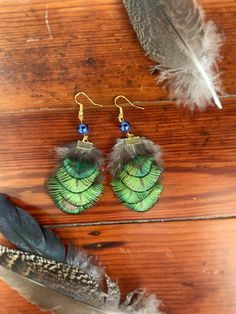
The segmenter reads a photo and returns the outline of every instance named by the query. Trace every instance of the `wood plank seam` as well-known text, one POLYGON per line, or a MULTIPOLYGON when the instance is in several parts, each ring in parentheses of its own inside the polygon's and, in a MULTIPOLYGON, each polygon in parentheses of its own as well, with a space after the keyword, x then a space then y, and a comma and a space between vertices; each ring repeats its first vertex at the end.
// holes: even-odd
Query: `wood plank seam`
MULTIPOLYGON (((50 107, 45 107, 28 109, 14 110, 3 110, 5 111, 0 113, 0 116, 3 116, 11 114, 27 113, 48 112, 52 112, 69 111, 73 111, 78 109, 78 106, 74 105, 70 105, 70 107, 60 107, 56 108, 50 107)), ((174 100, 168 99, 164 99, 166 100, 158 100, 154 102, 153 100, 142 101, 138 101, 134 100, 132 102, 137 105, 149 105, 153 104, 153 105, 158 107, 158 105, 164 105, 166 104, 176 106, 176 102, 174 100)), ((232 100, 235 98, 236 100, 236 94, 229 94, 218 97, 220 100, 224 100, 228 98, 232 100)), ((114 105, 112 104, 113 100, 111 98, 111 104, 106 104, 106 109, 114 109, 114 105)), ((123 104, 124 109, 125 108, 129 108, 129 105, 125 104, 123 104)), ((97 110, 95 109, 90 107, 89 110, 97 110)))
POLYGON ((198 221, 222 220, 232 219, 236 219, 236 215, 221 215, 217 216, 202 216, 174 218, 156 219, 142 219, 138 220, 136 219, 120 221, 101 221, 97 222, 79 223, 65 224, 55 224, 43 225, 44 227, 53 228, 81 227, 92 226, 102 226, 117 225, 132 224, 136 224, 157 223, 167 223, 171 222, 198 221))

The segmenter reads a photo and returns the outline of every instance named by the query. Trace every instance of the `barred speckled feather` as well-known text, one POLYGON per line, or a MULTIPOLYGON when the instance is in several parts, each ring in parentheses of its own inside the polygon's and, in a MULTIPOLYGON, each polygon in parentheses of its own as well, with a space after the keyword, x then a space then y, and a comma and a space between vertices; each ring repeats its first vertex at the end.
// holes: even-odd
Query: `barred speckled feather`
POLYGON ((53 289, 77 300, 92 304, 97 306, 103 304, 105 295, 102 291, 102 289, 96 281, 79 268, 73 267, 69 265, 51 260, 46 259, 40 256, 29 254, 31 253, 24 253, 20 251, 8 249, 0 245, 0 264, 8 269, 39 283, 53 289), (96 299, 96 304, 92 302, 96 299))
MULTIPOLYGON (((80 140, 78 144, 74 143, 58 150, 59 152, 60 162, 53 176, 49 178, 47 185, 48 191, 57 206, 62 210, 70 214, 75 214, 80 213, 86 209, 92 207, 101 195, 103 190, 102 185, 100 182, 100 177, 102 162, 101 154, 90 142, 88 145, 90 149, 84 149, 84 147, 80 147, 80 140)), ((83 146, 87 144, 84 142, 83 146)))
POLYGON ((58 237, 49 229, 40 227, 33 217, 26 213, 21 208, 17 208, 12 204, 2 195, 0 195, 0 232, 3 232, 6 237, 13 242, 27 248, 28 253, 20 250, 8 249, 0 244, 0 278, 7 282, 11 287, 15 289, 30 302, 37 305, 40 309, 49 311, 55 314, 129 314, 158 314, 162 313, 158 310, 159 302, 154 295, 146 296, 141 292, 137 290, 128 294, 124 303, 120 302, 120 291, 118 283, 113 281, 105 272, 103 268, 94 264, 93 258, 89 256, 85 252, 70 245, 66 254, 63 244, 59 242, 58 237), (58 248, 64 253, 59 257, 57 252, 55 252, 58 248), (48 258, 48 251, 52 251, 50 255, 53 258, 48 258), (41 238, 46 237, 43 246, 41 238), (26 238, 29 237, 31 245, 28 246, 29 240, 26 238), (7 219, 10 217, 14 219, 7 219), (39 253, 37 256, 35 252, 39 253))
POLYGON ((158 202, 160 194, 162 190, 162 186, 160 182, 160 178, 162 171, 160 164, 161 152, 160 147, 156 145, 152 142, 142 137, 139 144, 128 144, 125 139, 119 139, 114 147, 110 157, 109 163, 113 177, 111 184, 116 195, 126 207, 140 212, 149 210, 152 207, 158 202))
POLYGON ((160 303, 153 294, 145 297, 143 292, 135 291, 128 294, 124 303, 120 303, 120 290, 118 284, 106 275, 107 292, 104 291, 102 282, 100 283, 80 267, 66 263, 56 262, 42 257, 16 250, 10 249, 0 245, 0 277, 14 288, 24 297, 32 303, 38 305, 40 309, 47 310, 56 314, 119 314, 162 314, 158 309, 160 303))

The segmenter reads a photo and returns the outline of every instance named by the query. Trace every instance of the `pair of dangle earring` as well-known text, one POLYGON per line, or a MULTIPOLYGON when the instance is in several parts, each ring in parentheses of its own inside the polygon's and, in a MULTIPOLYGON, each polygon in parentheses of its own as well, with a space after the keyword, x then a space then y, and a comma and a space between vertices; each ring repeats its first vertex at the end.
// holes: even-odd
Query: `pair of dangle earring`
MULTIPOLYGON (((162 170, 160 165, 161 153, 160 147, 143 137, 135 136, 129 133, 130 127, 130 123, 124 120, 123 108, 117 102, 119 98, 123 98, 131 105, 138 108, 144 109, 133 104, 125 96, 117 96, 115 99, 115 104, 119 109, 119 114, 118 118, 121 131, 126 133, 125 138, 118 139, 109 157, 109 167, 113 177, 111 185, 115 194, 124 205, 132 210, 141 212, 146 211, 152 207, 158 202, 162 187, 160 183, 160 177, 162 170)), ((75 101, 80 107, 78 118, 81 121, 76 130, 83 136, 82 140, 75 141, 68 145, 57 149, 59 162, 54 174, 48 179, 47 186, 49 194, 58 208, 67 213, 72 214, 77 214, 94 205, 101 196, 103 189, 101 181, 101 174, 104 160, 100 151, 88 139, 89 127, 83 120, 83 104, 78 101, 78 97, 82 95, 86 96, 93 105, 102 106, 93 102, 85 93, 81 92, 75 95, 75 101)))

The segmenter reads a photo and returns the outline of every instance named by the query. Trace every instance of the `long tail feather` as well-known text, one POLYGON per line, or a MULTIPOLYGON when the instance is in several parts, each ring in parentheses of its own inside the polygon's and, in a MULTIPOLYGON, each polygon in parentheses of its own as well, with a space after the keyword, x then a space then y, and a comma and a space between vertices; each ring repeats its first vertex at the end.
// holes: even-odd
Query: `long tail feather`
MULTIPOLYGON (((3 280, 14 289, 23 297, 31 303, 36 305, 40 310, 45 311, 50 311, 55 314, 116 314, 135 313, 133 312, 115 311, 107 309, 96 309, 91 306, 86 304, 80 303, 72 299, 58 293, 53 290, 29 280, 24 277, 17 274, 1 266, 0 267, 0 278, 3 280)), ((153 313, 162 314, 154 311, 158 307, 159 301, 153 296, 144 299, 145 306, 148 311, 145 312, 145 307, 142 312, 134 312, 140 314, 153 313)))
POLYGON ((216 62, 219 56, 219 48, 222 43, 222 36, 217 32, 216 27, 212 21, 208 22, 204 22, 204 15, 202 10, 195 0, 123 0, 132 24, 137 34, 139 40, 147 55, 153 60, 160 64, 153 67, 153 71, 157 69, 160 73, 160 77, 158 81, 166 81, 170 91, 170 96, 191 109, 197 107, 200 109, 205 109, 212 99, 217 107, 221 110, 222 106, 218 97, 216 91, 220 92, 220 87, 219 76, 216 71, 216 62))
POLYGON ((3 232, 7 239, 16 244, 19 248, 27 251, 8 249, 0 244, 0 277, 7 282, 23 296, 33 303, 37 305, 42 309, 49 310, 53 313, 58 314, 97 314, 101 313, 110 314, 123 314, 127 313, 140 314, 157 314, 161 313, 158 309, 159 302, 155 296, 146 296, 138 291, 128 295, 124 303, 120 303, 120 290, 118 284, 112 281, 100 266, 96 266, 91 258, 83 251, 70 246, 66 255, 63 245, 54 233, 46 228, 42 228, 29 214, 25 213, 23 209, 16 207, 8 201, 2 194, 0 200, 0 232, 3 232), (49 247, 54 252, 58 247, 63 253, 60 260, 52 255, 48 258, 49 247), (107 288, 104 292, 104 281, 106 281, 107 288), (38 232, 39 240, 36 241, 38 232), (18 226, 14 226, 17 222, 18 226))

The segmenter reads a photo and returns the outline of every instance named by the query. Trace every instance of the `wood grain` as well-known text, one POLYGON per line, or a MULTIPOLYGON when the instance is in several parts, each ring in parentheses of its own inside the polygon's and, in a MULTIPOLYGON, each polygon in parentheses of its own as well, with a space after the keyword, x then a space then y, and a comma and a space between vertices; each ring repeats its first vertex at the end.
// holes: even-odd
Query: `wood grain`
MULTIPOLYGON (((1 295, 0 304, 0 314, 37 314, 42 313, 37 307, 29 303, 24 299, 14 290, 10 289, 8 285, 4 282, 0 281, 0 291, 1 295)), ((43 312, 45 314, 50 314, 50 312, 43 312)))
MULTIPOLYGON (((82 246, 90 253, 97 256, 111 276, 119 281, 124 296, 127 292, 137 288, 146 288, 151 293, 155 293, 163 302, 167 313, 182 314, 236 314, 236 244, 235 239, 236 235, 235 220, 226 219, 210 221, 137 224, 130 224, 115 226, 109 226, 74 228, 62 228, 55 230, 66 243, 71 240, 78 245, 82 246)), ((5 285, 0 285, 1 296, 4 301, 1 305, 2 311, 17 300, 19 309, 28 310, 25 302, 16 298, 14 293, 5 290, 5 285)), ((32 310, 32 314, 38 312, 32 310)))
MULTIPOLYGON (((139 135, 143 135, 161 145, 164 150, 164 161, 165 171, 163 177, 164 192, 161 197, 160 203, 147 213, 136 213, 121 206, 113 194, 109 183, 111 179, 106 166, 104 171, 105 187, 105 193, 95 207, 88 210, 80 215, 71 215, 65 214, 57 209, 49 198, 44 187, 46 179, 55 167, 55 157, 54 148, 77 138, 75 127, 77 123, 76 109, 66 109, 37 112, 25 112, 0 115, 0 122, 3 131, 0 135, 0 191, 9 194, 17 204, 27 209, 42 223, 50 224, 61 223, 107 221, 156 218, 177 218, 204 216, 236 215, 235 199, 236 181, 236 117, 235 102, 233 98, 224 102, 224 109, 220 111, 213 108, 209 109, 205 112, 191 114, 191 113, 167 103, 161 105, 153 103, 145 103, 145 110, 140 113, 138 109, 128 108, 125 111, 126 118, 131 122, 133 127, 132 132, 139 135)), ((85 112, 85 118, 91 129, 91 139, 105 154, 109 153, 117 138, 122 136, 117 124, 117 112, 115 108, 108 107, 104 109, 90 108, 85 112)))
MULTIPOLYGON (((221 111, 209 107, 205 112, 190 112, 168 101, 168 93, 155 83, 155 78, 147 70, 154 64, 146 57, 136 38, 121 0, 69 0, 65 1, 51 0, 45 2, 38 0, 0 0, 0 192, 8 194, 15 203, 30 212, 42 224, 62 227, 55 229, 65 242, 73 241, 98 257, 112 277, 119 280, 123 294, 138 287, 145 288, 159 295, 167 314, 236 314, 236 220, 229 217, 236 217, 235 193, 236 187, 236 61, 235 57, 236 45, 236 0, 200 0, 207 18, 214 21, 225 38, 219 65, 224 89, 222 100, 224 107, 221 111), (163 147, 165 172, 163 176, 164 190, 159 204, 146 213, 135 213, 121 206, 114 196, 109 184, 111 179, 106 166, 104 170, 105 192, 98 204, 81 215, 72 216, 64 214, 55 207, 44 189, 46 179, 55 167, 54 148, 76 139, 77 109, 73 100, 74 93, 80 90, 87 92, 95 101, 103 104, 105 108, 85 107, 85 120, 91 128, 91 139, 105 154, 109 153, 117 138, 121 136, 117 123, 117 112, 111 101, 116 94, 124 94, 133 101, 145 107, 144 111, 125 107, 125 117, 131 122, 134 134, 146 136, 163 147)), ((42 313, 34 306, 30 305, 4 283, 0 282, 0 314, 31 314, 42 313)), ((2 237, 1 243, 8 244, 2 237)))
MULTIPOLYGON (((121 0, 83 0, 79 2, 74 0, 60 1, 50 0, 45 2, 37 0, 25 1, 8 1, 0 0, 0 7, 1 20, 0 25, 0 110, 35 108, 54 108, 71 106, 74 93, 79 90, 85 91, 102 103, 106 104, 110 103, 113 96, 122 93, 134 100, 139 101, 168 99, 168 96, 161 87, 157 87, 154 79, 148 71, 153 62, 146 57, 136 38, 121 0)), ((236 82, 235 78, 236 66, 235 58, 236 32, 235 16, 236 12, 236 2, 232 0, 201 0, 202 5, 206 12, 207 19, 213 19, 226 39, 222 50, 222 59, 220 66, 225 95, 236 95, 236 82)))

